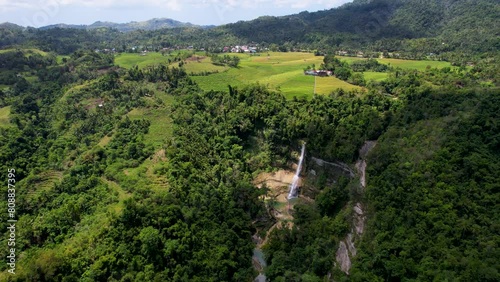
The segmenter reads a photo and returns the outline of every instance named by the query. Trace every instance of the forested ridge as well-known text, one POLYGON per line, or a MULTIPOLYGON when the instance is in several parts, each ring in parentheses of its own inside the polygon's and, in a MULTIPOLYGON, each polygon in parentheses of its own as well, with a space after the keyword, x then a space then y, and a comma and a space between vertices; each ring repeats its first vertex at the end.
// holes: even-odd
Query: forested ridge
POLYGON ((480 91, 467 91, 436 93, 423 92, 409 97, 407 105, 397 118, 395 123, 379 140, 379 145, 374 150, 368 171, 370 179, 366 201, 373 207, 374 215, 368 228, 369 232, 360 245, 361 252, 353 274, 353 280, 396 280, 400 277, 419 280, 495 281, 499 278, 498 249, 498 203, 499 189, 498 163, 500 143, 498 127, 498 92, 480 91))
MULTIPOLYGON (((256 172, 286 165, 290 161, 288 152, 301 140, 306 141, 309 155, 352 163, 358 156, 358 150, 365 140, 380 140, 368 160, 368 186, 365 194, 360 193, 354 180, 344 179, 335 184, 322 178, 308 185, 315 187, 315 204, 301 203, 294 208, 294 228, 275 229, 270 235, 265 252, 268 263, 266 274, 270 280, 316 281, 327 276, 356 281, 414 279, 421 281, 447 279, 467 281, 495 281, 498 277, 497 227, 498 183, 497 169, 499 145, 497 88, 482 88, 481 79, 490 79, 487 72, 470 76, 471 71, 429 70, 424 72, 399 70, 385 81, 368 84, 368 92, 335 91, 332 95, 287 101, 281 94, 256 85, 220 92, 199 90, 183 70, 162 66, 125 70, 113 67, 113 56, 91 52, 77 52, 60 64, 49 56, 23 54, 11 69, 27 66, 39 79, 28 81, 16 75, 11 88, 2 90, 2 105, 11 107, 10 125, 2 128, 2 170, 15 167, 17 176, 18 234, 16 245, 22 256, 15 276, 3 276, 10 281, 136 281, 240 281, 250 280, 255 276, 250 259, 253 247, 251 235, 272 223, 261 196, 266 190, 256 188, 251 182, 256 172), (350 275, 346 276, 335 267, 335 248, 351 227, 349 203, 360 199, 369 209, 368 232, 360 240, 359 250, 350 275), (170 135, 156 143, 149 142, 151 121, 131 115, 135 110, 154 111, 170 117, 173 127, 170 135), (162 178, 168 185, 158 184, 162 178)), ((332 64, 331 69, 351 67, 332 64)), ((325 56, 325 66, 333 63, 325 56)))
POLYGON ((422 58, 432 53, 445 60, 458 61, 454 53, 458 51, 469 60, 482 54, 494 52, 499 49, 499 19, 500 9, 496 0, 469 1, 465 0, 452 1, 424 0, 374 0, 372 1, 355 1, 333 9, 314 12, 302 12, 298 14, 279 17, 264 16, 251 21, 244 21, 210 28, 192 27, 152 30, 138 30, 122 33, 115 29, 102 27, 90 30, 59 28, 42 29, 28 28, 24 30, 18 26, 6 24, 0 25, 1 47, 11 47, 21 44, 41 48, 46 51, 55 51, 59 53, 70 53, 75 51, 78 45, 94 49, 113 48, 124 51, 134 46, 145 48, 158 49, 175 46, 193 46, 213 51, 220 50, 225 46, 255 43, 265 47, 279 48, 283 50, 294 50, 317 49, 325 51, 332 50, 352 50, 397 52, 422 58))
MULTIPOLYGON (((209 29, 188 28, 123 34, 113 29, 23 29, 5 24, 0 27, 3 48, 0 52, 0 166, 5 184, 9 169, 15 169, 16 210, 15 275, 10 274, 8 263, 0 263, 0 281, 253 281, 260 271, 270 281, 500 281, 499 227, 500 99, 498 63, 498 4, 493 1, 373 1, 355 1, 337 9, 277 18, 270 17, 209 29), (227 80, 227 91, 202 91, 183 65, 193 51, 180 52, 172 62, 122 68, 116 64, 114 52, 101 52, 116 45, 119 53, 135 45, 161 47, 204 42, 209 49, 254 38, 252 33, 271 23, 275 29, 292 28, 296 33, 277 33, 276 38, 260 38, 265 46, 284 51, 312 47, 324 62, 318 67, 332 72, 336 79, 361 86, 356 90, 332 89, 330 94, 286 98, 281 91, 258 83, 235 87, 227 80), (373 59, 348 61, 339 59, 334 52, 350 48, 385 53, 396 50, 418 57, 433 50, 461 63, 446 67, 401 68, 373 59), (307 151, 301 175, 300 194, 284 217, 276 214, 280 204, 270 196, 273 187, 255 183, 260 175, 296 169, 297 153, 304 143, 307 151), (364 37, 362 27, 380 16, 385 15, 380 35, 364 37), (352 242, 349 252, 351 266, 346 272, 337 254, 343 242, 352 242), (267 266, 259 269, 251 257, 260 242, 267 266), (353 173, 343 173, 317 165, 323 161, 344 166, 353 173), (366 187, 357 164, 360 160, 366 161, 366 187), (367 80, 362 73, 384 74, 384 80, 367 80), (363 232, 358 231, 359 210, 362 206, 363 232), (346 19, 358 14, 364 15, 345 27, 346 19), (360 152, 368 140, 375 146, 368 152, 360 152), (347 32, 330 33, 338 28, 347 32)), ((241 57, 207 52, 212 63, 238 69, 241 57)), ((8 256, 9 222, 1 220, 0 257, 8 256)), ((8 185, 2 185, 0 191, 7 200, 8 185)), ((0 201, 0 210, 7 211, 8 200, 0 201)))

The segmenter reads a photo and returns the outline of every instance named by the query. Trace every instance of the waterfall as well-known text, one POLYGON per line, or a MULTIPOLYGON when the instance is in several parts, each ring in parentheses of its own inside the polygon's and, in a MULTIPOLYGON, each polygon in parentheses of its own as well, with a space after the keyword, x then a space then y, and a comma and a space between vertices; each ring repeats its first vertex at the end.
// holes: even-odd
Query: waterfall
POLYGON ((301 173, 302 163, 304 158, 305 148, 305 142, 302 146, 301 153, 297 168, 296 172, 293 178, 292 183, 290 186, 289 194, 288 195, 288 199, 297 198, 297 188, 299 179, 300 171, 301 173))

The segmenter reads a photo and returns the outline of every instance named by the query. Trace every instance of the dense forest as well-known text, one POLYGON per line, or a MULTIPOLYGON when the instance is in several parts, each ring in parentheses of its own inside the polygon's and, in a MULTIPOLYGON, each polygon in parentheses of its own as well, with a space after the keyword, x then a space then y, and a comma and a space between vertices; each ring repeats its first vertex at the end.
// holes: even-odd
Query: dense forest
MULTIPOLYGON (((1 220, 0 256, 6 258, 14 247, 16 256, 15 276, 7 263, 0 264, 0 281, 253 281, 259 272, 270 281, 500 281, 500 174, 500 118, 498 2, 494 1, 404 1, 360 0, 331 10, 280 17, 268 17, 207 29, 192 27, 122 33, 114 29, 21 28, 7 23, 0 26, 0 106, 0 168, 4 182, 15 178, 15 246, 9 245, 10 222, 1 220), (286 98, 281 91, 257 83, 235 88, 226 80, 227 91, 202 90, 183 66, 187 55, 172 63, 122 68, 115 64, 115 53, 95 51, 116 48, 115 52, 128 52, 133 45, 154 48, 196 45, 211 50, 209 61, 214 65, 238 69, 241 57, 215 53, 222 46, 252 42, 284 52, 312 48, 323 61, 321 69, 331 71, 335 78, 363 87, 355 90, 332 89, 330 94, 286 98), (286 220, 275 215, 280 206, 269 196, 273 188, 264 184, 257 187, 255 179, 261 175, 295 168, 297 152, 304 143, 306 153, 299 198, 289 208, 286 220), (334 55, 337 50, 396 52, 419 58, 431 52, 457 63, 454 67, 409 69, 384 64, 374 59, 347 62, 334 55), (256 266, 252 258, 260 240, 266 265, 256 266), (338 251, 348 244, 350 262, 347 271, 338 251), (365 80, 362 72, 388 74, 384 80, 365 80), (325 162, 344 169, 326 169, 325 162), (366 166, 362 173, 358 165, 362 160, 366 166), (363 151, 368 142, 374 147, 363 151), (272 28, 276 33, 260 32, 272 28)), ((0 210, 8 211, 9 185, 0 186, 5 201, 0 201, 0 210)))

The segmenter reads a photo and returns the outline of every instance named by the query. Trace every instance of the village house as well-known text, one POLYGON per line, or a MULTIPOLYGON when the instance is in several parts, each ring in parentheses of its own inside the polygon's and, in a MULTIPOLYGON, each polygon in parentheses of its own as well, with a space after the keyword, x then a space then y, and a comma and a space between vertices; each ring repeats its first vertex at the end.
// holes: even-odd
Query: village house
POLYGON ((324 70, 308 70, 304 71, 304 73, 305 75, 318 76, 322 77, 331 76, 333 75, 332 71, 324 70))

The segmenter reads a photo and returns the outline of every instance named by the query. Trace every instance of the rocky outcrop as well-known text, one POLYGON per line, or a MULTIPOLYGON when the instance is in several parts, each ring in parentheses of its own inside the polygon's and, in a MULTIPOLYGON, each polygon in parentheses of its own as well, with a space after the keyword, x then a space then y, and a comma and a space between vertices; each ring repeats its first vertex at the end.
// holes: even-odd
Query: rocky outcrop
MULTIPOLYGON (((340 268, 344 273, 349 274, 351 266, 351 260, 357 253, 354 242, 358 238, 363 234, 365 226, 366 217, 364 213, 364 208, 361 202, 356 202, 353 207, 353 212, 352 223, 353 229, 348 234, 345 239, 340 242, 336 255, 336 260, 340 268)), ((355 165, 360 182, 361 191, 363 192, 366 186, 366 169, 367 165, 366 161, 366 157, 370 150, 376 145, 376 141, 366 141, 362 148, 360 149, 359 154, 360 157, 355 165)))
POLYGON ((340 241, 338 250, 337 251, 336 256, 336 260, 339 264, 340 269, 347 274, 349 274, 349 271, 351 267, 351 262, 346 243, 344 241, 340 241))
POLYGON ((354 212, 353 221, 354 229, 357 235, 360 236, 364 231, 365 222, 366 218, 364 215, 363 207, 362 207, 361 203, 358 202, 353 208, 354 212))

